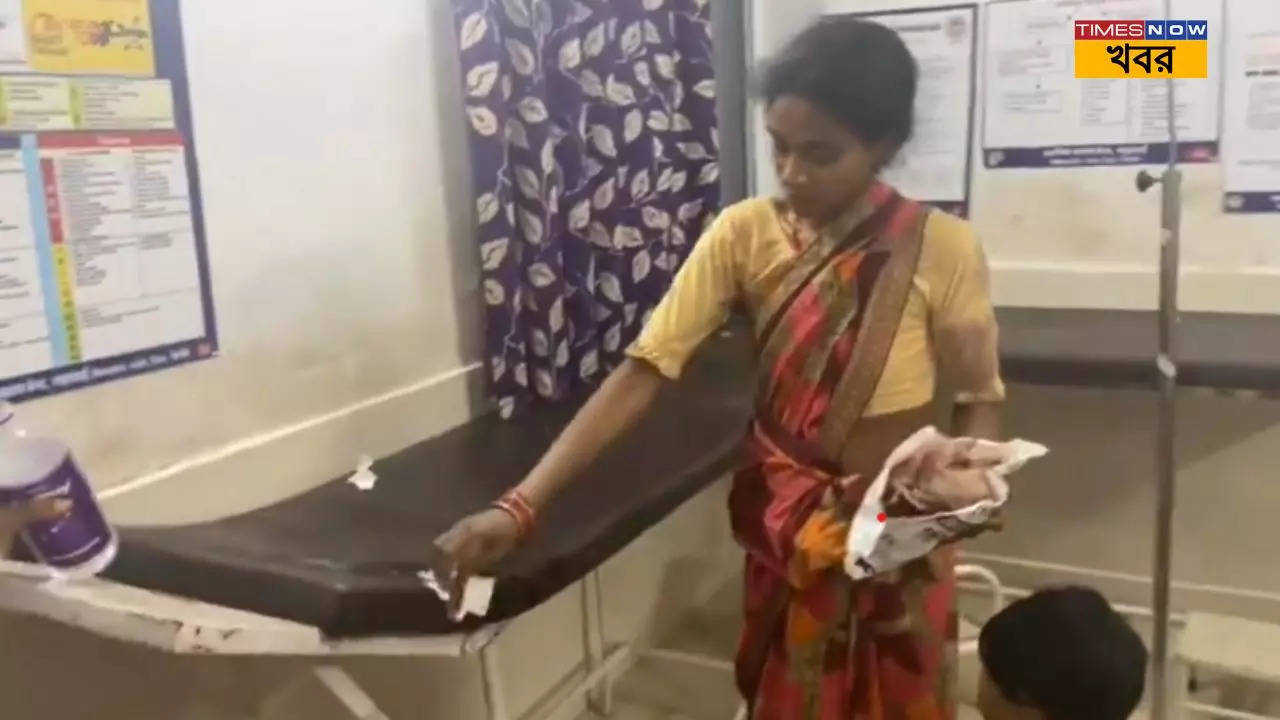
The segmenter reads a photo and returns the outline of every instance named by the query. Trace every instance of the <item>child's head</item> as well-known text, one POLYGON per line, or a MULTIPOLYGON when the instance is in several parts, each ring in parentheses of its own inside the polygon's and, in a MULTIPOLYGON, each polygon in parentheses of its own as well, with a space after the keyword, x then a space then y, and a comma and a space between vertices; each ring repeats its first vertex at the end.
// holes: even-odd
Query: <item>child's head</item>
POLYGON ((981 633, 979 648, 983 669, 979 699, 980 708, 985 720, 1127 720, 1141 700, 1145 682, 1147 651, 1138 635, 1101 595, 1090 589, 1071 587, 1045 590, 1012 604, 988 621, 981 633))

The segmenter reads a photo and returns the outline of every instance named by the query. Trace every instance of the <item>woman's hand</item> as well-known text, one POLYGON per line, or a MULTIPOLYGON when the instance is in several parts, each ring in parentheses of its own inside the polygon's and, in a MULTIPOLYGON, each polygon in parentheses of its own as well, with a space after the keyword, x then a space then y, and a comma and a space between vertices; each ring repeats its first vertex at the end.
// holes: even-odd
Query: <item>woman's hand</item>
POLYGON ((32 523, 54 520, 68 513, 72 507, 69 500, 55 498, 45 498, 18 505, 0 507, 0 560, 9 557, 13 542, 19 532, 32 523))
POLYGON ((988 472, 1005 460, 1001 448, 982 444, 971 438, 955 438, 939 437, 925 445, 891 471, 890 480, 896 496, 901 496, 919 511, 932 512, 944 509, 958 509, 990 496, 991 492, 987 477, 988 472))
POLYGON ((433 570, 437 580, 449 593, 449 613, 452 618, 459 612, 467 580, 473 575, 490 569, 511 552, 516 546, 519 539, 519 528, 514 518, 504 510, 490 509, 464 518, 435 540, 434 544, 440 553, 433 570))
MULTIPOLYGON (((666 380, 654 367, 643 361, 627 359, 607 377, 517 489, 535 515, 544 507, 610 444, 638 421, 649 408, 666 380)), ((467 580, 473 574, 486 571, 511 552, 520 539, 520 530, 514 518, 502 510, 492 509, 465 518, 435 541, 439 557, 432 564, 437 581, 449 592, 451 616, 456 616, 467 580)))
POLYGON ((860 475, 855 474, 838 478, 824 490, 820 504, 820 508, 836 511, 846 517, 850 517, 858 508, 861 502, 863 494, 866 490, 866 483, 863 483, 860 475))

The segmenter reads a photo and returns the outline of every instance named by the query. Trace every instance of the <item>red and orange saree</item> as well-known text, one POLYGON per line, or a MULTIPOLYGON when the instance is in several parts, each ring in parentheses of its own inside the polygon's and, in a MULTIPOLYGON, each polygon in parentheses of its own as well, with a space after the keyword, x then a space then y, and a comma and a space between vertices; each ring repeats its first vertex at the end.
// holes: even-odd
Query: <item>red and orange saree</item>
POLYGON ((867 419, 861 417, 885 367, 921 251, 927 210, 877 183, 852 211, 800 250, 779 287, 753 310, 761 357, 757 416, 746 441, 746 460, 735 477, 730 506, 735 536, 747 551, 745 621, 736 666, 739 687, 751 706, 753 720, 934 720, 952 716, 948 649, 954 636, 953 587, 949 558, 944 555, 908 566, 893 574, 854 584, 841 568, 848 518, 831 499, 841 477, 862 476, 844 492, 856 500, 892 448, 929 420, 928 407, 867 419))

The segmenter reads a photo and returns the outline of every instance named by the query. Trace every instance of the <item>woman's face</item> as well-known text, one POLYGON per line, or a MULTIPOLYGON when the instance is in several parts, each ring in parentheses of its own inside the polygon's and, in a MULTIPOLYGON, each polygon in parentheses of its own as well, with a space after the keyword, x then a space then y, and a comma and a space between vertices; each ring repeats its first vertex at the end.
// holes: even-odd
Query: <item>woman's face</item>
POLYGON ((872 184, 877 170, 889 157, 887 148, 871 146, 864 143, 839 122, 809 101, 792 95, 781 95, 769 106, 765 116, 766 126, 773 142, 775 169, 788 201, 798 215, 819 223, 834 219, 872 184))

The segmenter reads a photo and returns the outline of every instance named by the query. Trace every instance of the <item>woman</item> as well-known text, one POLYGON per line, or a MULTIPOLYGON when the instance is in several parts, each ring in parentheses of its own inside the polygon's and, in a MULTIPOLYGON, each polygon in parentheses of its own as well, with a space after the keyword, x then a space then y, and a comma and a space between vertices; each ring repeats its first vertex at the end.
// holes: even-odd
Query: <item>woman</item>
POLYGON ((858 19, 825 20, 801 33, 766 70, 762 89, 783 199, 750 199, 725 210, 696 246, 621 366, 609 377, 523 482, 488 511, 465 519, 438 540, 459 581, 503 557, 529 530, 534 517, 577 472, 640 417, 665 381, 676 378, 696 347, 725 320, 734 302, 744 302, 754 323, 761 359, 756 418, 746 440, 746 460, 735 476, 730 508, 735 535, 747 551, 745 624, 737 659, 738 684, 758 720, 865 718, 933 719, 950 716, 946 649, 953 630, 951 561, 946 553, 856 585, 840 569, 849 512, 894 446, 930 420, 939 367, 956 389, 955 433, 966 436, 994 437, 1004 390, 997 371, 996 330, 982 250, 966 222, 906 200, 875 178, 910 135, 918 71, 910 54, 893 31, 858 19))

